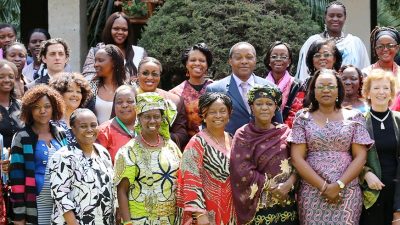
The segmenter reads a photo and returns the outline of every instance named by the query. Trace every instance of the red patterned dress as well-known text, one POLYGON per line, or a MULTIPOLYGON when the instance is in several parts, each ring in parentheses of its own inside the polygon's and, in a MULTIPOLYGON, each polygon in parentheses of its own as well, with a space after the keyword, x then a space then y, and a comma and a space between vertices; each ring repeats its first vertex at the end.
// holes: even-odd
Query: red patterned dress
POLYGON ((207 79, 204 84, 200 91, 195 90, 189 82, 185 81, 169 91, 170 92, 179 96, 183 97, 186 112, 187 120, 187 132, 190 137, 194 136, 199 131, 199 127, 201 124, 201 119, 198 114, 198 103, 200 96, 206 92, 206 87, 214 81, 207 79))
POLYGON ((193 223, 192 214, 193 212, 203 213, 207 215, 211 225, 235 225, 235 215, 233 205, 232 192, 230 182, 229 166, 230 156, 230 149, 227 150, 221 147, 210 137, 206 133, 201 131, 192 138, 187 145, 183 154, 180 169, 178 172, 177 213, 175 224, 186 225, 193 223))
MULTIPOLYGON (((307 155, 306 160, 313 170, 320 176, 329 183, 334 183, 340 178, 352 161, 351 144, 353 143, 370 146, 374 141, 370 137, 366 128, 365 121, 362 114, 359 112, 352 117, 339 121, 329 121, 325 126, 321 127, 315 122, 311 114, 307 110, 303 110, 298 113, 293 125, 292 131, 287 140, 290 142, 298 144, 307 143, 307 155)), ((363 200, 358 177, 346 185, 345 189, 341 191, 343 198, 339 204, 330 204, 325 201, 324 197, 320 195, 319 190, 305 181, 300 179, 300 187, 298 191, 298 206, 300 225, 324 224, 347 225, 354 225, 359 224, 359 220, 361 213, 363 200)))

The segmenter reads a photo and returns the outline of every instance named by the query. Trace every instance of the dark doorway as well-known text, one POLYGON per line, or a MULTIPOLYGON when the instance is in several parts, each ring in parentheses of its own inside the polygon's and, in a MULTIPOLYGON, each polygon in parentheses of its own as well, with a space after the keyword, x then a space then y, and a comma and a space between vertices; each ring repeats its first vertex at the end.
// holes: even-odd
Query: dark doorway
POLYGON ((21 33, 21 39, 22 43, 27 44, 28 40, 27 41, 27 36, 32 29, 37 28, 43 28, 48 30, 48 0, 20 0, 21 8, 21 21, 20 25, 21 33))

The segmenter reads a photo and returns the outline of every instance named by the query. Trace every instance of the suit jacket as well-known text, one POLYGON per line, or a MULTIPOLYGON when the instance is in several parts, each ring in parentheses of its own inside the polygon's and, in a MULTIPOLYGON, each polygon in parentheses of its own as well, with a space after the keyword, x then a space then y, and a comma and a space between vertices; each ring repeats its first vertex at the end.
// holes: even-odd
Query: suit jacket
MULTIPOLYGON (((397 145, 397 160, 398 164, 396 176, 396 183, 394 199, 394 211, 400 211, 400 135, 400 113, 392 110, 392 114, 391 118, 387 118, 393 120, 393 125, 395 133, 397 145)), ((366 172, 370 171, 376 175, 381 180, 381 167, 376 147, 377 146, 373 145, 367 154, 367 162, 364 168, 361 178, 363 178, 366 172)), ((362 179, 361 179, 362 183, 364 198, 364 205, 367 209, 373 205, 376 201, 379 195, 380 191, 369 189, 367 183, 362 179)), ((369 111, 365 114, 367 129, 372 139, 374 139, 374 131, 372 125, 371 116, 369 111)))
MULTIPOLYGON (((206 87, 206 92, 219 92, 227 94, 231 98, 233 106, 233 111, 231 116, 229 122, 226 127, 225 130, 231 134, 234 135, 237 129, 246 124, 249 123, 252 118, 252 116, 248 111, 241 95, 238 88, 233 75, 230 75, 221 80, 215 82, 211 84, 206 87)), ((258 76, 254 75, 254 81, 255 85, 275 85, 263 78, 258 76)), ((283 121, 281 112, 277 111, 275 115, 274 120, 276 122, 282 123, 283 121)))

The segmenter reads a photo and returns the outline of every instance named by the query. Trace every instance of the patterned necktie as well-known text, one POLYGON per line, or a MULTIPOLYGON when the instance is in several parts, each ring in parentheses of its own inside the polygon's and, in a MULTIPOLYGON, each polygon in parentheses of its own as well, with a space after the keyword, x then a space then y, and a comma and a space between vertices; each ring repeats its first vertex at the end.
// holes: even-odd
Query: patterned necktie
POLYGON ((249 113, 250 113, 250 108, 248 104, 247 91, 248 93, 248 86, 247 82, 242 82, 240 85, 240 86, 242 90, 242 98, 249 113))

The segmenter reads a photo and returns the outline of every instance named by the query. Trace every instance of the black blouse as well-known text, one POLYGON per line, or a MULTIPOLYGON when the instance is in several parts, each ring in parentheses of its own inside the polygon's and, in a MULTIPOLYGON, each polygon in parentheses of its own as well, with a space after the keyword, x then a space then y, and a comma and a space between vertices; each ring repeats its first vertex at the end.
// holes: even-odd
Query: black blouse
POLYGON ((20 119, 20 115, 21 105, 19 101, 13 98, 10 101, 10 105, 7 110, 5 107, 4 107, 0 105, 0 112, 1 116, 0 125, 0 133, 3 137, 3 143, 5 148, 11 147, 11 144, 13 136, 18 130, 22 128, 24 124, 23 123, 20 119))

